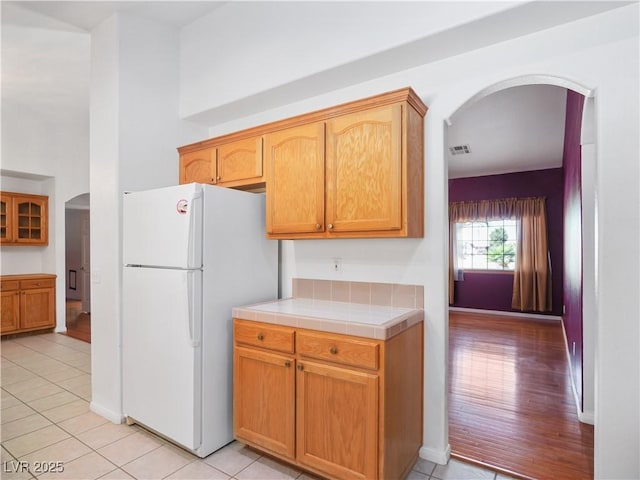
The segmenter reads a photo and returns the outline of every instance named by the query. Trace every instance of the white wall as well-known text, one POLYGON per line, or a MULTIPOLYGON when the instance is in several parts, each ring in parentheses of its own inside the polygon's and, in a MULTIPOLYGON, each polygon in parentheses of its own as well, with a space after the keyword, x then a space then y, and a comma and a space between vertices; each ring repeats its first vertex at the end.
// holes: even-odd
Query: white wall
POLYGON ((272 89, 335 67, 478 18, 510 8, 517 2, 461 2, 453 15, 450 6, 442 2, 366 2, 343 2, 337 8, 334 2, 318 2, 311 8, 303 2, 281 2, 275 8, 273 2, 229 2, 183 29, 181 35, 181 50, 186 54, 181 57, 180 78, 182 88, 181 92, 180 115, 185 117, 272 89))
POLYGON ((54 29, 28 26, 30 22, 16 21, 20 15, 20 8, 3 5, 2 32, 2 159, 2 189, 49 195, 49 245, 45 247, 2 247, 2 273, 57 273, 56 292, 56 305, 57 331, 65 331, 65 246, 64 237, 65 201, 89 190, 88 137, 88 109, 71 105, 61 108, 58 100, 66 95, 88 98, 89 80, 89 34, 66 30, 57 22, 54 29), (6 172, 27 178, 22 180, 6 176, 6 172), (56 91, 55 101, 48 95, 56 91))
MULTIPOLYGON (((416 283, 425 285, 425 372, 424 447, 421 454, 436 461, 447 459, 446 363, 448 334, 446 305, 447 199, 443 123, 463 104, 481 90, 510 78, 535 74, 555 76, 568 79, 596 91, 597 125, 597 193, 598 228, 597 241, 598 309, 596 350, 595 447, 595 478, 638 478, 640 467, 637 453, 640 449, 639 389, 640 373, 637 350, 640 343, 638 298, 632 292, 639 292, 637 237, 639 233, 638 194, 638 8, 637 4, 595 16, 387 76, 211 127, 212 136, 256 125, 411 84, 430 108, 425 122, 425 238, 416 240, 291 241, 284 244, 283 294, 289 294, 291 277, 335 278, 328 269, 331 258, 341 256, 343 265, 342 279, 416 283), (623 212, 618 207, 623 204, 628 207, 623 212)), ((201 56, 194 47, 205 48, 210 38, 202 32, 216 23, 203 19, 182 51, 183 67, 201 56)), ((201 98, 205 106, 216 102, 198 86, 218 81, 215 72, 206 69, 199 71, 198 85, 184 83, 182 93, 184 99, 201 98)), ((260 63, 250 49, 238 51, 226 44, 226 55, 239 57, 246 64, 260 63)), ((295 68, 281 65, 293 79, 300 72, 295 68)), ((264 77, 257 74, 253 91, 264 77)), ((226 19, 230 25, 243 19, 226 19)), ((319 52, 307 51, 312 57, 319 52)))
POLYGON ((178 32, 169 26, 122 13, 111 17, 92 31, 92 50, 90 158, 91 213, 92 319, 92 409, 115 422, 122 420, 121 392, 120 339, 121 305, 121 199, 124 191, 145 189, 178 183, 178 158, 176 147, 202 138, 204 131, 178 119, 178 32))

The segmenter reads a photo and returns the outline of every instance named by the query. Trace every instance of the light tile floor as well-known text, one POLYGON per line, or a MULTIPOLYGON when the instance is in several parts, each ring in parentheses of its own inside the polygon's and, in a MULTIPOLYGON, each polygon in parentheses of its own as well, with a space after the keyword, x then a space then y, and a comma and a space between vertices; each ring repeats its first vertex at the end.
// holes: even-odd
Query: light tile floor
MULTIPOLYGON (((116 425, 90 411, 91 389, 91 371, 90 344, 60 334, 49 333, 1 341, 1 430, 2 452, 1 479, 114 479, 154 479, 277 480, 310 480, 314 477, 260 455, 237 442, 233 442, 203 460, 136 426, 116 425), (46 472, 46 465, 54 466, 60 461, 64 468, 63 472, 46 472), (31 466, 31 472, 20 467, 31 466)), ((454 460, 443 466, 420 459, 407 479, 412 480, 438 479, 443 480, 505 480, 509 477, 454 460)))

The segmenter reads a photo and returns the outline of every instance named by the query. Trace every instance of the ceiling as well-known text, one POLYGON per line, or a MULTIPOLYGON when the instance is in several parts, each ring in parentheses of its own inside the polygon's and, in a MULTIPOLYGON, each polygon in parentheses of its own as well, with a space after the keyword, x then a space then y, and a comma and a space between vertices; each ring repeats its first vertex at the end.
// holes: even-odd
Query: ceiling
MULTIPOLYGON (((463 155, 448 155, 450 178, 475 176, 560 167, 562 163, 566 90, 559 87, 544 85, 530 85, 511 88, 494 93, 468 106, 456 116, 448 130, 447 146, 468 145, 471 153, 463 155)), ((76 55, 69 56, 71 37, 61 37, 62 44, 58 49, 53 45, 34 45, 32 40, 21 46, 29 51, 13 50, 11 31, 3 39, 3 58, 14 59, 12 63, 20 66, 22 76, 14 77, 14 72, 6 68, 3 59, 3 102, 11 94, 23 101, 36 98, 53 98, 68 102, 74 97, 76 102, 81 102, 88 116, 88 44, 76 55), (67 88, 65 92, 51 90, 52 86, 43 84, 45 78, 50 80, 68 72, 76 72, 66 81, 55 81, 56 88, 67 88), (48 50, 47 61, 40 52, 38 63, 27 69, 28 52, 48 50), (43 75, 36 69, 42 67, 44 61, 49 75, 43 75), (72 62, 84 62, 80 74, 72 62), (78 85, 79 80, 87 84, 84 88, 78 85)), ((117 11, 125 10, 152 19, 181 27, 229 2, 189 1, 148 2, 70 1, 2 1, 2 24, 25 26, 38 18, 41 25, 44 20, 59 22, 58 26, 48 27, 61 29, 66 25, 73 31, 84 34, 117 11)))
POLYGON ((468 146, 469 153, 453 155, 448 151, 449 165, 449 178, 457 178, 562 167, 567 89, 551 85, 525 85, 501 90, 485 97, 467 107, 457 116, 448 130, 447 147, 468 146))
POLYGON ((224 1, 10 1, 2 3, 19 5, 20 7, 79 28, 85 31, 89 31, 116 12, 125 10, 147 18, 181 27, 214 10, 228 2, 224 1))

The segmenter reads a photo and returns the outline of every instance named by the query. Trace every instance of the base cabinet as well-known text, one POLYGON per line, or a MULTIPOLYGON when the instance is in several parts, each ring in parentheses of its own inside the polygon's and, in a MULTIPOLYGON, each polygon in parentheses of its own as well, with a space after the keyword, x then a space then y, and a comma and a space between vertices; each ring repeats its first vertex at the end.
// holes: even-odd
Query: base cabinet
POLYGON ((55 311, 55 275, 40 274, 32 275, 5 275, 1 277, 1 310, 2 318, 0 334, 3 335, 51 328, 55 327, 56 322, 55 311))
POLYGON ((234 382, 237 402, 234 428, 238 435, 254 443, 262 446, 289 459, 294 459, 295 445, 294 418, 295 412, 294 400, 295 384, 295 371, 293 367, 294 361, 291 357, 239 347, 234 351, 234 382))
POLYGON ((378 375, 306 361, 302 361, 298 365, 296 407, 297 417, 297 445, 298 459, 301 464, 327 473, 336 478, 377 478, 378 392, 378 375))
POLYGON ((422 322, 385 341, 307 330, 238 319, 234 319, 234 435, 240 441, 311 472, 332 479, 401 479, 407 475, 417 458, 422 441, 422 322))

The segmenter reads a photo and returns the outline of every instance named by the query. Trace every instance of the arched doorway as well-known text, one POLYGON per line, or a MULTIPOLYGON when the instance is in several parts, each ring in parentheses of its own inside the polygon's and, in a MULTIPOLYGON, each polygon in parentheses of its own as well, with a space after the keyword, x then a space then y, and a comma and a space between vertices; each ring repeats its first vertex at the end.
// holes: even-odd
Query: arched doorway
POLYGON ((71 199, 65 203, 65 268, 66 278, 65 282, 66 314, 66 321, 67 335, 90 342, 91 323, 90 319, 91 303, 90 281, 91 277, 90 256, 90 228, 89 219, 90 197, 86 192, 71 199))
MULTIPOLYGON (((595 280, 595 266, 596 262, 595 241, 596 222, 595 209, 595 171, 594 100, 592 91, 574 82, 557 77, 538 75, 529 75, 499 82, 484 89, 472 96, 456 109, 452 115, 445 120, 445 153, 450 146, 448 139, 450 128, 478 103, 497 93, 510 89, 533 85, 547 85, 578 93, 581 100, 580 110, 582 114, 577 124, 579 129, 579 152, 583 178, 579 179, 577 237, 576 241, 583 246, 577 260, 579 269, 577 273, 580 277, 579 292, 581 330, 579 336, 581 343, 578 347, 582 352, 577 364, 571 354, 572 347, 575 355, 575 342, 566 334, 568 355, 573 367, 574 392, 577 413, 581 421, 593 424, 594 398, 594 371, 596 318, 595 301, 596 297, 595 280)), ((566 312, 561 312, 566 330, 566 312)), ((484 461, 477 457, 476 461, 484 461)))

